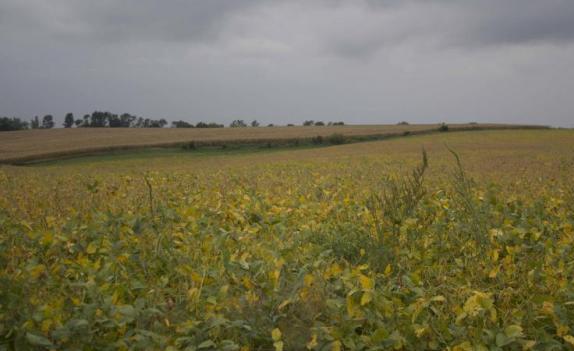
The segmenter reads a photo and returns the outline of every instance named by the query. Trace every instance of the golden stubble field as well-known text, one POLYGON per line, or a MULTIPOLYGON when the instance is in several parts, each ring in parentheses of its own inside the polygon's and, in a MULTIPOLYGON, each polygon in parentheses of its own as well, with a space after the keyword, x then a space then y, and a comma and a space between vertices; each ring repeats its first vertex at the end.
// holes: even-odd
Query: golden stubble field
POLYGON ((320 148, 236 153, 154 152, 79 159, 24 167, 0 166, 0 341, 8 347, 58 349, 87 349, 290 350, 444 349, 461 350, 559 350, 574 346, 574 186, 574 133, 570 130, 517 130, 445 133, 320 148), (448 147, 460 157, 460 167, 448 147))
MULTIPOLYGON (((193 142, 199 145, 230 143, 261 142, 271 141, 276 142, 288 141, 298 139, 308 139, 318 136, 326 137, 337 133, 348 137, 394 135, 400 135, 407 131, 413 133, 436 130, 440 125, 420 125, 363 125, 341 126, 305 127, 298 126, 288 127, 228 128, 119 128, 81 128, 41 130, 31 130, 11 132, 4 132, 0 134, 0 162, 25 161, 123 149, 135 149, 156 146, 172 146, 187 142, 193 142)), ((479 128, 515 128, 520 126, 493 124, 453 124, 448 126, 452 130, 479 128)))

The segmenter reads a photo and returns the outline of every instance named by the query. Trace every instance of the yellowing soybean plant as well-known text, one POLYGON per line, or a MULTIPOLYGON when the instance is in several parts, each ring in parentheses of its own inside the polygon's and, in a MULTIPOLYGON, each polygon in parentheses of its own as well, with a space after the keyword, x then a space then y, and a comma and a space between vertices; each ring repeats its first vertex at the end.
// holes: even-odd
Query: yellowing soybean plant
POLYGON ((0 170, 0 349, 329 350, 507 350, 560 350, 574 347, 574 137, 572 130, 515 130, 447 133, 320 148, 238 153, 164 152, 95 157, 26 167, 4 166, 0 170))

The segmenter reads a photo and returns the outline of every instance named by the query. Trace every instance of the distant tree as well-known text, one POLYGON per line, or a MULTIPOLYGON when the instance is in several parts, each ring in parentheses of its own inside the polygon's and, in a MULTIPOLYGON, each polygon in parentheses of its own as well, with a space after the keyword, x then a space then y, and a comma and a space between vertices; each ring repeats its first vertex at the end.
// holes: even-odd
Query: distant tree
POLYGON ((318 121, 313 124, 316 126, 325 126, 325 123, 321 121, 318 121))
POLYGON ((106 113, 106 117, 107 125, 111 128, 117 128, 122 127, 121 122, 121 121, 118 115, 109 113, 110 114, 106 113))
POLYGON ((172 128, 194 128, 194 125, 185 121, 181 120, 179 121, 172 121, 172 128))
POLYGON ((333 126, 344 126, 345 124, 345 123, 341 121, 339 122, 335 122, 334 121, 333 126))
POLYGON ((90 127, 91 125, 91 121, 90 123, 91 117, 89 114, 87 114, 83 116, 83 119, 81 124, 80 127, 90 127))
POLYGON ((196 128, 223 128, 224 126, 224 125, 211 122, 209 123, 202 122, 198 122, 196 125, 196 128))
POLYGON ((106 113, 109 127, 116 128, 129 128, 133 126, 133 122, 138 118, 127 113, 123 113, 122 115, 118 116, 118 115, 107 112, 106 113))
POLYGON ((139 128, 143 128, 144 126, 144 119, 142 117, 138 117, 136 121, 134 123, 134 127, 139 128))
POLYGON ((64 123, 63 124, 65 128, 71 128, 74 124, 74 117, 72 113, 67 113, 65 117, 64 123))
POLYGON ((37 116, 35 116, 34 119, 31 120, 30 125, 31 129, 36 129, 40 128, 40 124, 39 117, 37 116))
POLYGON ((74 123, 76 127, 80 127, 82 125, 83 121, 82 119, 76 119, 74 122, 74 123))
POLYGON ((107 112, 98 111, 94 111, 91 115, 90 118, 89 127, 92 127, 99 128, 108 126, 109 116, 110 118, 111 113, 107 112))
POLYGON ((259 127, 260 125, 260 124, 257 120, 253 120, 251 123, 251 127, 259 127))
POLYGON ((45 115, 42 120, 42 128, 45 129, 50 129, 54 127, 54 123, 53 116, 51 115, 45 115))
POLYGON ((247 127, 247 124, 242 120, 234 120, 230 125, 230 127, 234 128, 243 127, 247 127))
POLYGON ((408 125, 410 124, 406 121, 402 121, 397 124, 398 125, 408 125))
POLYGON ((272 123, 271 123, 266 126, 268 127, 272 127, 276 126, 272 123))
POLYGON ((314 125, 314 121, 312 120, 307 120, 303 122, 303 126, 312 126, 314 125))
POLYGON ((287 124, 287 127, 292 127, 295 125, 293 124, 287 124))
POLYGON ((0 117, 0 131, 13 131, 27 129, 28 127, 28 122, 24 121, 23 122, 20 118, 12 117, 14 118, 4 117, 0 117))
POLYGON ((125 128, 129 128, 133 126, 134 123, 137 118, 136 116, 128 114, 129 113, 124 113, 119 117, 120 121, 121 127, 125 128))
POLYGON ((144 120, 147 122, 146 124, 148 128, 163 128, 166 124, 167 126, 167 122, 165 119, 155 120, 149 119, 144 120))

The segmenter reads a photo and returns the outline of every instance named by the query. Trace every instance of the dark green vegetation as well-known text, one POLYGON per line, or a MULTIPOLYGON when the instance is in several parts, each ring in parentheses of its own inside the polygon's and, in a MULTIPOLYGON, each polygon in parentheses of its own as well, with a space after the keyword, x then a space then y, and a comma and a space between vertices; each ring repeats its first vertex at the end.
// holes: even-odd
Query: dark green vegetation
POLYGON ((26 129, 28 128, 28 122, 22 120, 18 118, 0 117, 0 131, 14 131, 26 129))

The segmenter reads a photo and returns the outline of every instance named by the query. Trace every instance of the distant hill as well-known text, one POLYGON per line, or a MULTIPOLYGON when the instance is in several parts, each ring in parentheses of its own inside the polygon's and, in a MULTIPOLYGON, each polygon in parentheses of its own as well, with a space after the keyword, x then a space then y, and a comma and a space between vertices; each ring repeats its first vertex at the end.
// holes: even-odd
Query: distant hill
MULTIPOLYGON (((218 146, 233 144, 265 144, 284 145, 328 138, 336 135, 339 141, 346 142, 381 139, 389 137, 439 132, 441 124, 418 124, 416 125, 367 125, 321 126, 263 127, 229 128, 100 128, 40 129, 0 133, 0 163, 22 163, 48 159, 53 159, 112 151, 153 147, 175 147, 193 144, 193 147, 218 146)), ((447 131, 496 129, 548 128, 541 126, 490 124, 449 124, 447 131)))

